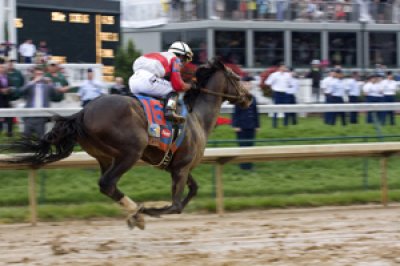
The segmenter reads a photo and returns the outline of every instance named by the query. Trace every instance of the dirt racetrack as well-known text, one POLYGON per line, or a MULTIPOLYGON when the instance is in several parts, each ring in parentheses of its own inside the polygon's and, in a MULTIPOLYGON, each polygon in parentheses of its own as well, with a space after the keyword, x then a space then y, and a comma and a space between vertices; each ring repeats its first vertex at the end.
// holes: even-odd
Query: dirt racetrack
POLYGON ((400 265, 400 204, 386 208, 375 206, 332 207, 305 209, 292 209, 230 213, 221 218, 212 214, 201 215, 189 214, 175 215, 158 219, 147 218, 146 231, 137 230, 129 231, 123 220, 66 222, 54 223, 41 223, 35 227, 24 224, 0 225, 0 265, 129 265, 222 265, 226 266, 239 265, 319 265, 323 266, 334 265, 360 266, 365 265, 377 266, 400 265))

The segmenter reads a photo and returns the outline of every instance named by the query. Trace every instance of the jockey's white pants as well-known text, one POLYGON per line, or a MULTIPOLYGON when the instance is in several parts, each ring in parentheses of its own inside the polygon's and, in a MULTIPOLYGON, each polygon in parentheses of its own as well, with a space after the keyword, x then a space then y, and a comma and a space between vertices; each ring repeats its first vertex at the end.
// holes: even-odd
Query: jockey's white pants
POLYGON ((170 82, 162 78, 160 78, 149 72, 145 70, 138 70, 130 77, 129 82, 130 89, 133 94, 146 94, 152 96, 161 97, 165 96, 171 92, 174 91, 170 82))

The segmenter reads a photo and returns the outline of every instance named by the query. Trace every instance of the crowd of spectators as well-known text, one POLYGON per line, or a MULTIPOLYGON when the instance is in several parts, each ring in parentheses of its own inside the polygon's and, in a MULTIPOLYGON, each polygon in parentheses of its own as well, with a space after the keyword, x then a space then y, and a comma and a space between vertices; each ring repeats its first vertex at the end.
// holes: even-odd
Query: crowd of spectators
MULTIPOLYGON (((358 72, 353 72, 346 76, 338 65, 337 67, 329 70, 329 74, 321 82, 321 89, 325 96, 325 103, 344 103, 346 98, 348 103, 368 102, 371 103, 391 103, 396 101, 396 94, 399 89, 397 82, 394 79, 394 74, 390 71, 384 71, 383 67, 378 67, 375 72, 367 75, 363 80, 358 72)), ((382 111, 380 112, 368 112, 366 119, 366 123, 378 123, 382 125, 388 124, 395 125, 395 119, 394 112, 390 111, 382 111)), ((344 112, 325 113, 324 122, 329 125, 336 125, 336 118, 341 118, 341 123, 344 127, 349 122, 352 124, 359 123, 358 113, 352 112, 348 115, 349 121, 348 121, 344 112)))
POLYGON ((206 1, 202 0, 162 0, 164 10, 169 16, 171 21, 182 20, 193 20, 209 18, 214 19, 253 20, 273 20, 282 21, 286 20, 303 21, 338 21, 342 22, 359 21, 363 21, 381 23, 400 23, 400 0, 212 0, 208 3, 211 5, 211 13, 207 14, 207 9, 206 1))
MULTIPOLYGON (((50 60, 46 62, 38 64, 32 64, 31 68, 26 75, 14 67, 16 60, 0 58, 0 108, 8 108, 19 107, 22 101, 25 108, 46 108, 51 107, 51 102, 61 102, 64 98, 64 94, 68 92, 76 92, 83 106, 101 95, 108 93, 113 94, 130 95, 130 91, 124 85, 122 78, 116 77, 116 83, 107 91, 106 85, 95 79, 92 68, 87 70, 87 78, 78 87, 72 87, 69 83, 63 71, 63 68, 56 62, 50 60)), ((27 117, 19 121, 14 118, 0 118, 0 135, 6 132, 5 136, 12 137, 14 134, 13 130, 15 122, 19 122, 23 122, 23 135, 41 137, 45 132, 46 125, 50 120, 45 117, 27 117)))
MULTIPOLYGON (((293 69, 289 69, 283 64, 271 67, 264 71, 258 79, 257 87, 264 91, 264 96, 271 97, 273 104, 296 104, 296 95, 300 88, 299 83, 300 79, 305 78, 311 80, 311 93, 315 102, 320 103, 330 103, 328 104, 369 102, 374 103, 391 103, 396 101, 396 95, 400 88, 399 84, 400 78, 391 71, 386 70, 386 67, 378 64, 373 72, 362 76, 358 71, 347 72, 343 70, 341 65, 335 65, 331 68, 327 68, 318 60, 313 60, 309 71, 305 73, 297 73, 293 69)), ((352 112, 348 114, 341 112, 328 112, 324 114, 324 123, 328 125, 335 125, 338 117, 344 127, 347 123, 355 124, 359 123, 358 112, 352 112)), ((381 112, 368 112, 366 119, 366 123, 375 123, 395 125, 395 116, 393 111, 383 111, 381 112)), ((283 125, 297 124, 297 118, 296 114, 284 113, 283 125)), ((278 128, 278 117, 276 113, 272 116, 272 124, 273 128, 278 128)))
POLYGON ((36 45, 35 45, 32 39, 28 39, 23 42, 23 43, 19 45, 18 50, 19 58, 21 63, 25 63, 29 64, 33 63, 40 64, 46 64, 46 63, 51 57, 51 52, 47 46, 47 42, 45 41, 40 41, 37 47, 36 45))

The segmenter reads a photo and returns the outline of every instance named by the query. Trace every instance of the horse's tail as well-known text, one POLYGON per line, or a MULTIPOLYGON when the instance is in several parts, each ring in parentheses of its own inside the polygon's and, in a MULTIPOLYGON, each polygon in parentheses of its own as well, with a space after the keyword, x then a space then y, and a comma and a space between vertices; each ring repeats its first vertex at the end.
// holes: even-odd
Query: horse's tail
POLYGON ((37 168, 43 165, 60 160, 67 157, 71 154, 78 139, 86 136, 83 121, 83 110, 73 115, 67 117, 59 116, 54 116, 53 118, 56 122, 52 130, 39 139, 34 137, 24 137, 5 146, 7 150, 21 154, 5 161, 10 163, 21 164, 27 164, 35 168, 37 168))

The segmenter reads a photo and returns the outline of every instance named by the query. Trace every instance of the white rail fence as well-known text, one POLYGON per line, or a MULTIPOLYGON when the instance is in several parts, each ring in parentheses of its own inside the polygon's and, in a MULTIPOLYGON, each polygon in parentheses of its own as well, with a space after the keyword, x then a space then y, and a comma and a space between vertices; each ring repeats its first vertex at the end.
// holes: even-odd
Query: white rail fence
MULTIPOLYGON (((335 112, 354 112, 377 111, 400 111, 400 103, 360 103, 358 104, 308 104, 286 105, 258 105, 258 109, 260 113, 271 113, 275 112, 280 113, 284 112, 301 113, 312 113, 335 112)), ((50 117, 54 115, 60 115, 64 116, 71 115, 81 110, 81 108, 0 108, 0 117, 50 117)), ((228 114, 233 113, 234 106, 230 105, 223 105, 221 111, 222 114, 228 114)))
MULTIPOLYGON (((207 148, 201 162, 215 165, 216 187, 216 209, 218 214, 222 215, 224 211, 223 166, 228 163, 251 162, 260 162, 282 160, 302 160, 309 159, 313 160, 320 159, 354 157, 371 157, 380 158, 381 195, 381 199, 383 206, 387 206, 389 201, 388 190, 388 183, 387 170, 388 158, 400 154, 400 142, 390 142, 380 143, 335 144, 317 145, 289 145, 240 148, 207 148)), ((10 157, 7 155, 1 155, 0 153, 0 170, 28 170, 30 217, 31 222, 34 226, 37 221, 37 204, 36 183, 37 169, 33 169, 26 165, 15 165, 2 162, 1 161, 10 157)), ((44 166, 43 169, 67 169, 76 168, 99 167, 96 160, 84 152, 78 152, 65 159, 44 166)), ((137 165, 146 165, 143 161, 139 161, 137 165)))

